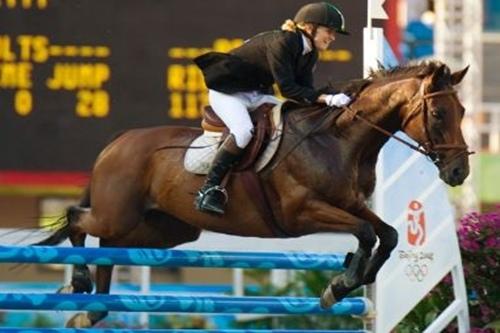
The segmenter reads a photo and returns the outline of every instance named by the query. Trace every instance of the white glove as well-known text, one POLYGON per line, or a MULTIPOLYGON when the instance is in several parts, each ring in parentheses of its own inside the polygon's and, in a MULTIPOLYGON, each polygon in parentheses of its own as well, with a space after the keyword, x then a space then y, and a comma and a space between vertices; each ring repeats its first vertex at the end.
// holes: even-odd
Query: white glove
POLYGON ((335 106, 336 107, 341 107, 346 105, 350 103, 351 102, 351 98, 343 93, 338 93, 340 94, 330 95, 326 95, 324 99, 326 104, 331 107, 335 106))

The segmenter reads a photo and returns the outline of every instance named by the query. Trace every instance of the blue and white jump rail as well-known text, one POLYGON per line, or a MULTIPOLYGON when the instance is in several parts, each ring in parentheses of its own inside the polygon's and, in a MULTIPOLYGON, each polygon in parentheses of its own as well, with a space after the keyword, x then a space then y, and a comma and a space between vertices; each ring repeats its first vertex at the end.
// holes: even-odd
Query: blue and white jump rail
POLYGON ((347 298, 327 310, 320 309, 318 298, 298 297, 263 297, 259 296, 251 297, 213 296, 194 297, 188 296, 121 295, 95 294, 90 295, 80 294, 0 294, 0 308, 12 310, 56 310, 75 311, 79 310, 90 311, 157 312, 188 313, 216 313, 227 314, 241 313, 264 314, 322 314, 345 315, 365 315, 369 309, 363 297, 347 298))
POLYGON ((38 328, 34 329, 22 328, 2 328, 2 333, 313 333, 366 333, 366 331, 347 331, 315 330, 314 331, 308 330, 245 330, 231 329, 215 330, 193 329, 137 329, 132 330, 124 329, 95 329, 89 328, 85 329, 71 328, 65 328, 61 329, 55 328, 38 328))
POLYGON ((1 263, 78 264, 147 266, 156 267, 190 267, 235 268, 278 269, 311 270, 331 270, 338 271, 343 270, 344 255, 334 254, 298 253, 248 252, 214 251, 173 250, 157 249, 107 248, 76 248, 41 246, 22 247, 14 246, 0 246, 0 259, 1 263))
MULTIPOLYGON (((302 297, 243 297, 221 296, 123 295, 91 294, 44 294, 0 293, 0 310, 105 311, 139 312, 196 313, 232 314, 236 313, 294 315, 320 314, 327 315, 350 315, 363 316, 372 312, 372 306, 370 301, 362 297, 347 298, 326 310, 320 307, 318 298, 302 297)), ((72 248, 37 246, 28 247, 0 246, 0 263, 76 264, 109 265, 135 265, 159 267, 198 267, 231 268, 282 269, 309 270, 343 270, 344 255, 303 253, 241 252, 149 249, 111 248, 72 248)), ((134 332, 201 333, 330 333, 343 331, 300 330, 134 330, 134 332)), ((133 330, 99 329, 52 329, 0 328, 0 332, 45 333, 87 333, 91 332, 124 333, 133 330)))

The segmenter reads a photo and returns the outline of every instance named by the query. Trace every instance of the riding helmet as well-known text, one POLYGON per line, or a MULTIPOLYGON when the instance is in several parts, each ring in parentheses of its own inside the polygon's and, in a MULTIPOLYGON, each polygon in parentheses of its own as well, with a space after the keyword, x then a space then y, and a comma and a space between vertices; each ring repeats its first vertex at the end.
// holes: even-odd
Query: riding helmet
POLYGON ((345 20, 343 15, 340 10, 333 5, 326 2, 319 2, 317 3, 312 3, 305 5, 299 9, 294 18, 294 22, 298 23, 302 22, 307 23, 312 23, 328 27, 334 29, 338 33, 346 35, 350 34, 345 30, 345 20))

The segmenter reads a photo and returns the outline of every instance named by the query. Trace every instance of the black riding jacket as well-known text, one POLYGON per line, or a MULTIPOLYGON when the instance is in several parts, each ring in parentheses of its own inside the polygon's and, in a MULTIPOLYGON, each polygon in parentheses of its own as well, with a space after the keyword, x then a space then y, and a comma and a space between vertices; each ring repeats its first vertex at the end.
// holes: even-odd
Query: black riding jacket
POLYGON ((298 101, 311 103, 316 101, 320 93, 313 88, 313 70, 318 58, 318 52, 315 48, 303 56, 303 41, 301 33, 277 30, 258 34, 239 47, 233 50, 229 54, 213 52, 208 53, 193 59, 203 72, 207 88, 230 94, 246 91, 253 91, 270 92, 273 84, 277 83, 281 93, 284 97, 298 101))

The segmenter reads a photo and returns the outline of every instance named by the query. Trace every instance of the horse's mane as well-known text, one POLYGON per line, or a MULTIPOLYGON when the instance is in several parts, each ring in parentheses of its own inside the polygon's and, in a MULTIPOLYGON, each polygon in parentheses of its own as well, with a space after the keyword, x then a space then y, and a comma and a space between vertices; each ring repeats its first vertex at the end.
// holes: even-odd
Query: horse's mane
MULTIPOLYGON (((375 70, 371 70, 367 78, 361 79, 357 79, 341 82, 336 82, 330 81, 326 87, 320 90, 325 93, 330 93, 343 92, 352 95, 358 95, 364 88, 373 83, 379 82, 383 80, 390 80, 411 77, 424 77, 433 73, 445 63, 435 60, 430 61, 410 62, 406 64, 392 67, 385 67, 379 63, 379 67, 375 70)), ((449 79, 450 73, 450 69, 446 66, 445 74, 449 79)))

